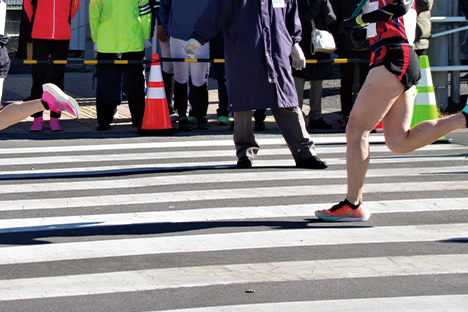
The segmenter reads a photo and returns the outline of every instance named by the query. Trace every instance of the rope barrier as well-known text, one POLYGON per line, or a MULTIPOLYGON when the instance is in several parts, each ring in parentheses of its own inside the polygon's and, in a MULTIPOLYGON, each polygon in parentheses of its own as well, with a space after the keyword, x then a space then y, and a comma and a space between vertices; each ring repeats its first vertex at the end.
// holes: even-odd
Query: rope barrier
MULTIPOLYGON (((39 64, 53 64, 57 65, 78 64, 92 65, 103 64, 114 64, 118 65, 139 64, 149 64, 153 61, 149 60, 81 60, 20 60, 12 59, 11 62, 14 63, 18 63, 34 65, 39 64)), ((338 58, 336 59, 327 59, 323 60, 311 59, 306 60, 307 64, 331 63, 335 64, 354 63, 368 63, 370 60, 362 59, 342 59, 338 58)), ((194 63, 199 62, 220 63, 224 63, 224 59, 197 59, 185 58, 187 59, 179 58, 160 58, 157 62, 181 62, 194 63)))

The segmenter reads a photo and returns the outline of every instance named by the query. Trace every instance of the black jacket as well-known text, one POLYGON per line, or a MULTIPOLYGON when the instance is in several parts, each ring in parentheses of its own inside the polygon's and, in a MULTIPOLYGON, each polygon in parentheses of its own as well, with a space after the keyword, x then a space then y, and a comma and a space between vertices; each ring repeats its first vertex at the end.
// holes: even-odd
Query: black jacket
POLYGON ((350 35, 344 33, 338 34, 338 26, 341 21, 346 18, 349 18, 358 6, 361 0, 330 0, 337 20, 335 24, 332 28, 333 33, 335 38, 335 42, 338 49, 336 53, 341 56, 348 51, 350 51, 355 48, 350 38, 350 35))
MULTIPOLYGON (((329 59, 331 54, 318 53, 312 54, 311 49, 311 36, 312 28, 311 21, 313 18, 317 29, 330 31, 330 26, 336 22, 336 18, 329 0, 298 0, 298 9, 302 27, 302 39, 299 44, 304 52, 306 59, 329 59)), ((303 69, 299 71, 293 69, 293 76, 303 78, 307 80, 319 80, 330 77, 332 74, 332 66, 330 62, 329 64, 309 64, 303 69)))

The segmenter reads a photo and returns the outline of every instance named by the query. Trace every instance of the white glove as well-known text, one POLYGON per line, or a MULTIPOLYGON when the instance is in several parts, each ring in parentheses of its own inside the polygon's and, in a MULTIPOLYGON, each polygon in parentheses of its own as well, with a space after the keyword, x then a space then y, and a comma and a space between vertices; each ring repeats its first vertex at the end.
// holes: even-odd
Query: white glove
POLYGON ((191 58, 195 58, 195 54, 193 53, 202 45, 197 40, 192 38, 185 44, 184 49, 184 53, 191 58))
POLYGON ((98 52, 97 49, 97 43, 95 42, 93 42, 93 58, 96 59, 97 59, 98 52))
POLYGON ((149 41, 151 40, 144 40, 144 48, 146 49, 152 46, 151 42, 149 41))
POLYGON ((306 65, 306 60, 302 50, 298 43, 295 43, 292 48, 291 54, 292 60, 292 67, 297 70, 302 70, 306 65))

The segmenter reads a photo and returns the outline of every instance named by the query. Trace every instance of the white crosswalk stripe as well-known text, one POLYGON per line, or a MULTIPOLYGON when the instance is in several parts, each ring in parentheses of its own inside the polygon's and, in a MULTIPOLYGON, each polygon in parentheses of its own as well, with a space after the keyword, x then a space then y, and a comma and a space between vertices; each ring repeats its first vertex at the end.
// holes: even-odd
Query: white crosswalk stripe
POLYGON ((47 142, 29 147, 1 148, 0 156, 0 311, 57 310, 73 306, 70 311, 98 310, 173 311, 345 311, 405 310, 465 311, 468 300, 468 192, 466 147, 455 143, 447 145, 430 145, 407 155, 393 155, 384 144, 382 135, 371 135, 371 165, 367 175, 364 206, 373 214, 369 222, 340 224, 319 222, 314 215, 315 210, 328 208, 344 198, 346 192, 345 137, 341 136, 319 136, 316 140, 318 154, 331 165, 327 170, 297 169, 281 136, 267 136, 259 139, 261 150, 252 170, 235 170, 235 152, 230 138, 193 140, 117 141, 98 144, 93 141, 49 147, 47 142), (446 288, 430 288, 431 283, 438 283, 446 288), (367 294, 353 291, 361 286, 367 294), (353 289, 350 293, 330 290, 353 289))

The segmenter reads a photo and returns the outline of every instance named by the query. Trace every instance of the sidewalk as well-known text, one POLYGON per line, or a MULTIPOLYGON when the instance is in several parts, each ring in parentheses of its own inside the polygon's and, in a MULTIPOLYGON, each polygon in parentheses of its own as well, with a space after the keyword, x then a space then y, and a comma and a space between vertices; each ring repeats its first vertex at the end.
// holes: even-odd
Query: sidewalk
MULTIPOLYGON (((133 135, 137 135, 135 128, 131 127, 131 117, 126 99, 118 108, 119 113, 109 131, 103 132, 96 131, 95 90, 92 89, 92 80, 93 72, 66 72, 65 77, 65 92, 77 100, 81 109, 81 117, 78 121, 63 113, 61 120, 62 130, 60 137, 66 134, 101 136, 133 135)), ((344 132, 338 122, 340 106, 339 93, 339 79, 324 80, 324 96, 322 106, 325 119, 334 125, 334 129, 321 132, 344 132)), ((6 104, 17 101, 21 101, 30 95, 32 80, 30 74, 19 74, 17 75, 8 75, 4 82, 4 88, 2 102, 6 104)), ((218 105, 217 88, 217 80, 209 79, 209 104, 208 116, 210 127, 209 131, 199 131, 194 126, 194 131, 174 134, 176 135, 231 134, 230 126, 220 126, 216 124, 217 119, 216 110, 218 105)), ((19 134, 23 137, 30 135, 37 138, 48 133, 47 137, 60 134, 50 132, 48 125, 49 114, 46 110, 44 114, 45 123, 43 131, 39 133, 34 133, 29 130, 33 119, 30 117, 21 122, 2 131, 2 134, 19 134)), ((267 133, 271 131, 276 132, 278 131, 270 110, 267 110, 266 129, 267 133)), ((308 105, 304 105, 304 112, 308 114, 308 105)), ((177 124, 173 123, 176 128, 177 124)))

